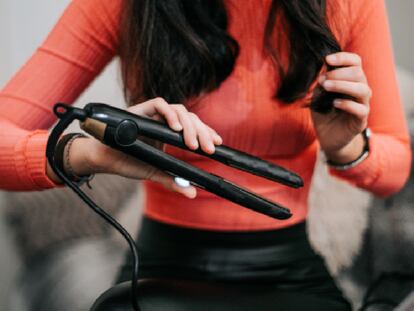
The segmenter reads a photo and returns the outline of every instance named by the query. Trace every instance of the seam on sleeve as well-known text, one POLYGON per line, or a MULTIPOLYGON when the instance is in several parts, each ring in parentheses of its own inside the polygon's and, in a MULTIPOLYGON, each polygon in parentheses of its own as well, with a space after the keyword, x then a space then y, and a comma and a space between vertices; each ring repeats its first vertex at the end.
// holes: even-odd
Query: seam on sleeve
POLYGON ((88 64, 84 63, 72 58, 68 57, 68 56, 53 50, 49 48, 44 47, 40 47, 38 50, 42 52, 53 56, 61 59, 74 65, 86 70, 87 71, 93 74, 97 74, 98 73, 93 67, 88 64))
POLYGON ((12 94, 5 92, 0 92, 0 97, 8 98, 31 104, 32 105, 46 112, 47 114, 52 115, 53 113, 51 109, 47 107, 42 106, 39 102, 34 101, 29 98, 27 98, 13 94, 12 94))
MULTIPOLYGON (((89 23, 90 24, 94 25, 97 24, 93 22, 90 17, 85 11, 83 7, 76 2, 78 1, 74 1, 73 0, 72 5, 78 9, 84 17, 89 23)), ((106 46, 109 50, 113 52, 116 50, 113 46, 109 46, 105 43, 98 39, 96 35, 84 29, 87 34, 99 43, 106 46)), ((104 22, 101 21, 101 24, 105 26, 105 32, 106 34, 112 42, 114 45, 115 41, 112 35, 106 26, 104 22)), ((113 1, 115 0, 110 0, 113 1)), ((100 0, 99 4, 101 0, 100 0)))
MULTIPOLYGON (((66 28, 66 30, 70 33, 78 40, 84 44, 90 47, 92 43, 87 40, 74 29, 69 25, 65 23, 62 23, 62 26, 66 28)), ((114 51, 113 47, 102 40, 101 40, 94 34, 90 32, 89 32, 85 29, 82 30, 100 46, 112 53, 114 52, 114 51)))

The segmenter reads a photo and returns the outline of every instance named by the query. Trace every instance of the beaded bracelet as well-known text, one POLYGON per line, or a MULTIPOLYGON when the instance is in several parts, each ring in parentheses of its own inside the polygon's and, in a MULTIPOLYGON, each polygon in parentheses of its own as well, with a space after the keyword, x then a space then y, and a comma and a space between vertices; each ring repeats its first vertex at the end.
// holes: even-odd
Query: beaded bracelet
POLYGON ((71 133, 63 135, 56 146, 55 153, 55 163, 61 172, 64 172, 69 179, 74 182, 79 186, 84 185, 82 184, 87 183, 88 187, 91 188, 89 182, 94 178, 94 174, 83 176, 78 176, 74 171, 70 164, 69 157, 70 148, 73 142, 76 138, 83 137, 88 137, 81 133, 71 133))

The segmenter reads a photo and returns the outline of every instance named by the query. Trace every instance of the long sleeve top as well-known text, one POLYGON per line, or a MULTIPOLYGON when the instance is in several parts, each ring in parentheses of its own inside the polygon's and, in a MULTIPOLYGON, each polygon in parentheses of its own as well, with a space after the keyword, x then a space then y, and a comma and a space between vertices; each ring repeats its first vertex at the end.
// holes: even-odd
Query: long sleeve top
MULTIPOLYGON (((269 56, 263 52, 263 34, 271 0, 245 1, 227 0, 230 33, 240 44, 240 52, 234 70, 218 89, 197 100, 186 103, 187 109, 198 115, 202 121, 214 129, 222 136, 224 144, 286 167, 302 176, 305 186, 300 189, 293 189, 231 168, 207 158, 167 145, 166 152, 193 165, 221 176, 291 209, 293 214, 289 220, 279 221, 246 209, 200 189, 195 200, 170 191, 151 181, 144 181, 146 215, 163 222, 195 228, 217 230, 261 230, 282 228, 304 220, 307 214, 309 188, 319 147, 308 108, 304 108, 303 101, 287 105, 272 98, 278 79, 269 56)), ((123 0, 73 0, 46 39, 33 55, 0 92, 0 189, 17 191, 40 190, 57 187, 47 176, 45 152, 49 129, 56 120, 51 110, 55 102, 72 103, 118 52, 121 13, 123 8, 123 0)), ((386 11, 383 0, 329 0, 327 15, 343 50, 356 53, 362 57, 364 70, 373 93, 368 124, 373 133, 370 142, 370 153, 367 159, 353 168, 343 171, 330 168, 330 174, 382 197, 395 193, 403 186, 408 177, 411 161, 410 141, 398 90, 386 11)))

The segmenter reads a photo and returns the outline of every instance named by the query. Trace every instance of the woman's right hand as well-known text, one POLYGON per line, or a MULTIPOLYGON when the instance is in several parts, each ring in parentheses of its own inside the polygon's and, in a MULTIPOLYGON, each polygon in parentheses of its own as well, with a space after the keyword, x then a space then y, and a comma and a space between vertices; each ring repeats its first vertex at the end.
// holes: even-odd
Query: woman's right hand
MULTIPOLYGON (((183 187, 178 186, 174 181, 174 177, 152 166, 105 145, 93 137, 83 138, 81 137, 74 140, 69 151, 69 159, 70 165, 75 174, 80 176, 95 173, 102 173, 115 174, 134 179, 147 179, 161 184, 168 189, 178 192, 190 198, 196 197, 196 190, 195 186, 183 187)), ((167 123, 172 130, 179 131, 183 131, 184 140, 186 145, 191 149, 195 150, 200 146, 203 151, 210 154, 214 153, 215 148, 214 145, 220 145, 222 141, 221 137, 212 129, 201 121, 194 113, 187 111, 184 105, 178 104, 170 105, 161 98, 157 98, 129 107, 127 110, 138 115, 146 117, 167 123)), ((146 139, 145 141, 160 149, 163 149, 163 144, 157 141, 150 141, 146 139)))

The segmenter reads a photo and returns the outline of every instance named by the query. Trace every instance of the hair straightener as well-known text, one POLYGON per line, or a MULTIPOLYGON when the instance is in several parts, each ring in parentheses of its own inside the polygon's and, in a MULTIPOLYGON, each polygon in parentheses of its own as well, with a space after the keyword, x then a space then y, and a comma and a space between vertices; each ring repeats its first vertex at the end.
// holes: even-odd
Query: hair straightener
POLYGON ((199 148, 195 151, 187 147, 184 142, 182 132, 173 131, 166 124, 106 105, 106 104, 89 104, 84 108, 87 118, 81 122, 81 128, 105 144, 158 168, 172 175, 187 179, 192 184, 233 202, 258 212, 277 219, 288 219, 291 215, 289 210, 236 185, 221 177, 207 172, 193 166, 139 140, 138 136, 143 136, 163 142, 210 158, 230 166, 283 184, 292 187, 299 187, 303 185, 301 178, 297 175, 272 163, 264 161, 258 158, 226 146, 215 146, 215 153, 211 155, 204 152, 199 148))
POLYGON ((289 209, 249 191, 221 177, 197 168, 158 149, 142 141, 139 137, 146 137, 190 151, 210 158, 232 167, 294 188, 303 187, 303 182, 300 176, 275 164, 224 145, 215 146, 215 154, 207 154, 200 149, 194 150, 190 149, 185 145, 182 132, 173 131, 166 124, 147 118, 101 103, 89 103, 82 109, 59 103, 54 106, 54 112, 60 120, 53 129, 49 137, 46 154, 53 170, 63 181, 67 185, 78 194, 83 201, 118 230, 129 243, 134 259, 134 271, 132 284, 134 309, 139 310, 138 304, 135 297, 138 274, 138 255, 134 241, 125 229, 114 219, 99 207, 74 183, 65 176, 56 165, 54 156, 56 145, 60 136, 70 123, 76 120, 80 120, 80 125, 83 130, 110 147, 116 149, 158 168, 173 176, 184 178, 193 185, 257 212, 279 220, 289 219, 292 215, 289 209))

